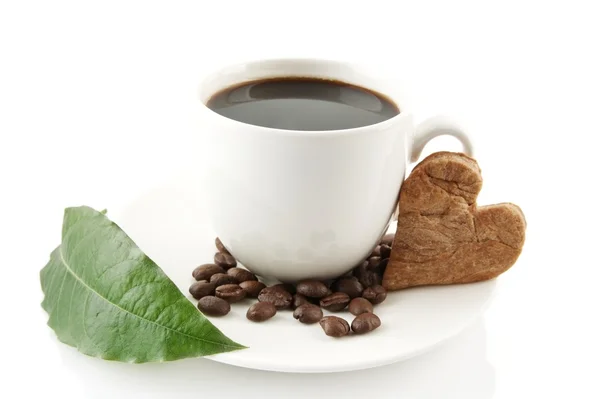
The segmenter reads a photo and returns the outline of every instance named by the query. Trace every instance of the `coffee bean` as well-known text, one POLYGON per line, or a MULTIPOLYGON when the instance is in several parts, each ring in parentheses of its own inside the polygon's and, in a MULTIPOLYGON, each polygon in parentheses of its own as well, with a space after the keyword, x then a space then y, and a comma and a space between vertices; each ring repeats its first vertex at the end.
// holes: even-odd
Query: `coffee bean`
POLYGON ((367 269, 378 274, 381 278, 383 275, 386 267, 389 260, 389 258, 382 259, 378 257, 373 257, 369 259, 369 264, 367 268, 367 269))
POLYGON ((268 302, 257 302, 251 306, 248 310, 246 314, 247 319, 256 322, 261 322, 269 319, 273 317, 277 312, 276 308, 272 303, 268 302))
POLYGON ((240 286, 236 284, 227 284, 216 287, 215 292, 216 297, 224 299, 230 303, 237 302, 245 298, 246 294, 244 290, 240 286))
POLYGON ((198 305, 199 310, 204 314, 208 316, 223 316, 230 312, 230 304, 223 299, 213 296, 205 296, 199 300, 198 305))
POLYGON ((215 290, 215 284, 209 282, 205 280, 201 280, 192 284, 189 289, 189 293, 196 299, 200 299, 205 296, 213 295, 215 290))
POLYGON ((372 331, 380 326, 381 324, 379 317, 372 313, 364 313, 359 315, 353 320, 352 325, 352 330, 357 334, 363 334, 372 331))
POLYGON ((370 256, 370 257, 375 256, 381 256, 380 247, 380 245, 377 245, 373 250, 370 256))
POLYGON ((385 258, 387 259, 382 259, 376 271, 379 275, 383 276, 385 272, 385 270, 389 261, 389 258, 385 258))
POLYGON ((272 286, 274 287, 267 287, 262 290, 261 291, 258 296, 258 300, 261 302, 269 302, 275 305, 276 309, 282 309, 289 308, 292 300, 292 295, 280 287, 272 286))
POLYGON ((380 244, 384 244, 389 246, 391 247, 393 243, 395 235, 395 233, 391 233, 384 235, 380 241, 380 244))
POLYGON ((329 311, 335 312, 343 310, 347 306, 350 301, 349 295, 343 292, 337 292, 325 297, 320 300, 320 306, 325 309, 329 311))
POLYGON ((219 252, 225 253, 226 254, 230 254, 230 252, 225 247, 221 241, 217 236, 215 239, 215 245, 219 252))
POLYGON ((211 276, 217 273, 225 273, 224 269, 214 264, 203 264, 194 269, 192 275, 197 281, 204 280, 210 280, 211 276))
POLYGON ((381 280, 382 278, 380 274, 373 270, 369 269, 368 262, 364 262, 363 264, 354 269, 353 273, 354 275, 364 287, 369 287, 374 285, 381 284, 381 280))
POLYGON ((226 253, 221 252, 217 252, 214 257, 214 263, 226 270, 236 266, 237 262, 235 258, 231 255, 226 253))
POLYGON ((295 294, 293 295, 292 304, 292 308, 295 309, 303 305, 312 303, 306 298, 306 297, 301 294, 295 294))
POLYGON ((323 313, 321 309, 317 306, 313 304, 308 303, 300 306, 294 310, 293 315, 294 318, 305 324, 310 324, 318 322, 323 317, 323 313))
POLYGON ((246 293, 246 296, 249 297, 253 298, 257 298, 261 290, 265 288, 266 287, 264 283, 254 280, 246 280, 248 281, 244 281, 239 284, 246 293))
POLYGON ((385 300, 387 296, 387 291, 383 286, 379 285, 373 285, 373 286, 366 288, 363 292, 362 296, 373 304, 379 304, 385 300))
POLYGON ((245 282, 243 281, 257 280, 257 278, 254 274, 247 270, 238 267, 234 267, 227 270, 227 274, 232 276, 236 279, 238 283, 245 282))
POLYGON ((356 277, 360 282, 360 276, 368 267, 368 261, 364 261, 361 265, 355 267, 352 271, 352 275, 356 277))
POLYGON ((363 287, 356 277, 343 277, 333 282, 332 289, 337 292, 342 292, 347 294, 351 298, 359 297, 362 293, 363 287))
POLYGON ((237 281, 234 277, 229 275, 225 273, 217 273, 213 275, 212 275, 210 279, 210 282, 215 284, 216 287, 227 284, 235 284, 238 282, 237 281))
POLYGON ((296 293, 296 288, 294 285, 287 283, 281 283, 271 286, 274 288, 283 289, 283 290, 288 292, 293 295, 296 293))
MULTIPOLYGON (((326 280, 322 280, 323 284, 324 284, 329 288, 331 289, 331 287, 333 284, 337 279, 328 279, 326 280)), ((344 276, 343 274, 340 278, 344 276)))
POLYGON ((348 306, 349 312, 356 316, 357 316, 363 313, 367 313, 368 312, 373 313, 373 304, 365 298, 358 297, 351 300, 348 306))
POLYGON ((368 259, 368 268, 371 270, 375 270, 379 265, 381 261, 381 257, 377 256, 373 256, 368 259))
POLYGON ((380 246, 380 255, 382 259, 385 259, 390 257, 391 253, 391 247, 387 245, 384 244, 380 246))
POLYGON ((339 317, 335 316, 327 316, 318 321, 324 331, 326 335, 333 337, 341 337, 346 335, 350 332, 350 327, 347 321, 339 317))
POLYGON ((296 287, 296 291, 301 294, 307 297, 316 298, 322 298, 326 296, 330 292, 327 286, 321 282, 317 280, 305 280, 299 282, 296 287))

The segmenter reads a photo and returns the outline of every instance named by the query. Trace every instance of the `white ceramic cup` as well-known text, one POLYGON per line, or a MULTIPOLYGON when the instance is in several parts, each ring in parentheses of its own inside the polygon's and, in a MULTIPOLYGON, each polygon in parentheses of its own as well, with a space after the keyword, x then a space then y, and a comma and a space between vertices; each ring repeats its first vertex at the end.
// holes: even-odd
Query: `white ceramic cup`
POLYGON ((386 230, 397 204, 398 194, 405 175, 407 160, 416 161, 426 143, 438 135, 452 135, 460 140, 467 154, 472 154, 472 145, 467 135, 459 128, 445 119, 437 117, 415 126, 409 105, 402 102, 402 95, 371 74, 354 65, 335 61, 311 59, 275 59, 250 62, 223 68, 205 78, 199 88, 202 114, 203 134, 208 135, 209 148, 206 163, 209 180, 206 193, 210 203, 210 216, 215 232, 231 253, 245 266, 256 274, 289 282, 309 278, 325 279, 339 276, 359 264, 368 256, 386 230), (344 130, 316 131, 283 130, 252 125, 226 118, 207 108, 206 103, 216 92, 240 83, 267 78, 290 76, 328 78, 363 87, 385 95, 399 107, 401 114, 377 124, 344 130))

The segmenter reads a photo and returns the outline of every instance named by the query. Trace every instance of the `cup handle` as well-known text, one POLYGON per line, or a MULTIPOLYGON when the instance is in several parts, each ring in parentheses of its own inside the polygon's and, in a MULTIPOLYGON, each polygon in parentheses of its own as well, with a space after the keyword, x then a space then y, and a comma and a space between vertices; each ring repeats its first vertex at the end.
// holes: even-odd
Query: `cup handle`
MULTIPOLYGON (((416 127, 413 139, 410 160, 410 162, 416 162, 419 158, 426 144, 431 140, 436 137, 444 135, 449 135, 458 139, 463 144, 463 152, 469 156, 473 156, 473 148, 472 139, 453 121, 443 116, 436 116, 428 119, 421 123, 416 127)), ((391 220, 397 222, 399 213, 399 204, 397 204, 391 220)))
POLYGON ((473 156, 473 146, 471 138, 455 123, 446 117, 441 116, 437 116, 428 119, 421 123, 416 127, 413 139, 410 162, 416 162, 419 158, 424 147, 433 138, 444 135, 449 135, 458 139, 463 144, 463 152, 469 156, 473 156))

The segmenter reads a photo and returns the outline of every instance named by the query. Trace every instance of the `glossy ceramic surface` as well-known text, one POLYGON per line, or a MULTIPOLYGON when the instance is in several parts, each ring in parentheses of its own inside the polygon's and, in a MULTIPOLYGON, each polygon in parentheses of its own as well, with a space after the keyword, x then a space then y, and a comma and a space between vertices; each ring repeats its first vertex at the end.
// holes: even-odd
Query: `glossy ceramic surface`
MULTIPOLYGON (((208 357, 215 361, 257 369, 290 372, 331 372, 361 369, 383 365, 409 358, 429 350, 462 330, 483 311, 492 297, 496 281, 473 284, 441 287, 424 287, 390 293, 386 301, 375 307, 375 313, 381 318, 382 326, 370 334, 336 339, 325 336, 319 325, 303 325, 293 318, 291 311, 281 311, 272 319, 263 323, 252 323, 244 315, 253 301, 248 300, 232 305, 232 311, 226 317, 209 319, 229 337, 249 347, 243 350, 208 357)), ((210 225, 202 188, 188 185, 188 177, 181 178, 159 186, 120 209, 109 210, 109 214, 168 275, 186 295, 192 281, 191 272, 197 264, 211 262, 215 252, 214 243, 215 233, 210 225)), ((337 313, 351 323, 353 316, 347 312, 337 313)))

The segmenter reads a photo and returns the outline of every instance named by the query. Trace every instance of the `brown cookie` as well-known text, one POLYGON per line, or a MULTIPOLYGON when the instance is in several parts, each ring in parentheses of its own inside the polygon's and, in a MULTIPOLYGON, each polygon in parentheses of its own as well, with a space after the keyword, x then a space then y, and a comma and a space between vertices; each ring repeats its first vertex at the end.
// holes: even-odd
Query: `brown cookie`
POLYGON ((508 203, 477 207, 476 200, 482 186, 482 178, 480 168, 475 160, 461 153, 439 152, 429 156, 416 166, 401 188, 397 229, 392 248, 392 253, 385 272, 382 285, 390 291, 414 286, 465 283, 487 280, 496 277, 511 267, 520 255, 525 239, 526 221, 521 209, 516 205, 508 203))

